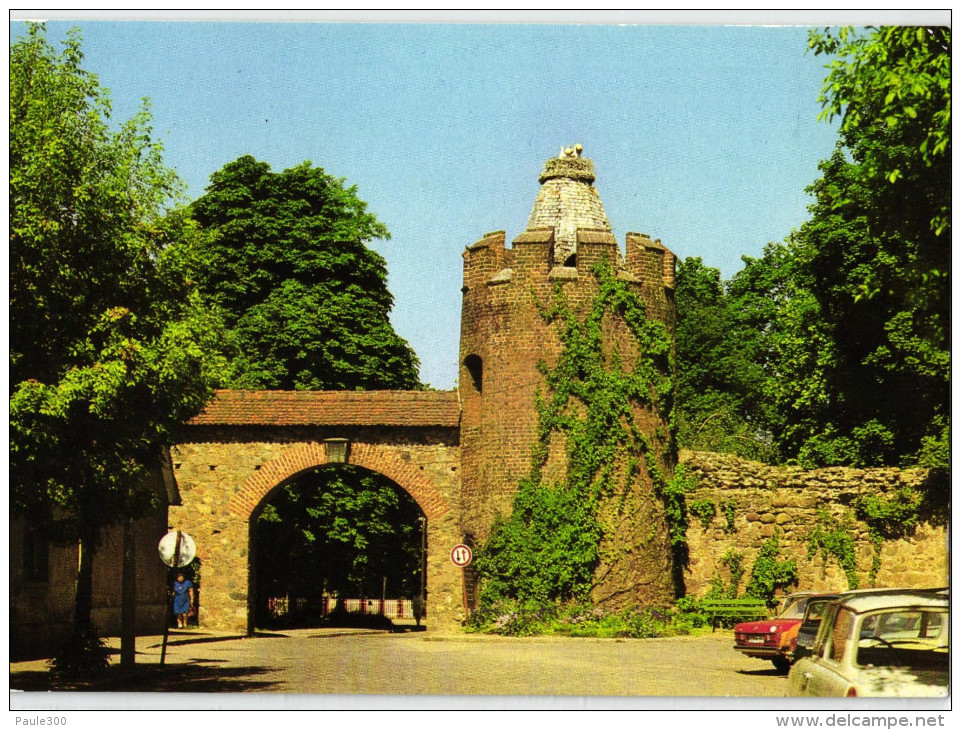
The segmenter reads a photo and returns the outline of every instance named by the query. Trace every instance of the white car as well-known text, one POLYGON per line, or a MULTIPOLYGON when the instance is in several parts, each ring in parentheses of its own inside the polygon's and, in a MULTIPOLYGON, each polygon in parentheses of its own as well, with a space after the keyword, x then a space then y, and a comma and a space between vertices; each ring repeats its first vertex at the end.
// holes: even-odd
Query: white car
POLYGON ((914 590, 882 590, 854 591, 843 594, 826 609, 811 654, 798 660, 790 669, 787 696, 895 697, 945 697, 948 691, 949 663, 948 589, 914 590))

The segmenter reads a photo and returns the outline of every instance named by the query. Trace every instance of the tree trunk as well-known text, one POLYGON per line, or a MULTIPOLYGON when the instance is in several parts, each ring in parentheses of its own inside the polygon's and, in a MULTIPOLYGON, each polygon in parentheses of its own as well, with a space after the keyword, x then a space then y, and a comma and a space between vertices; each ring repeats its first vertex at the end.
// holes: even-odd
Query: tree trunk
POLYGON ((121 666, 127 668, 134 666, 136 661, 136 548, 134 537, 133 520, 125 516, 123 526, 123 554, 121 600, 121 666))
POLYGON ((81 466, 79 472, 85 475, 79 486, 79 546, 80 556, 76 589, 73 633, 74 639, 79 640, 92 634, 91 613, 92 609, 93 573, 94 557, 99 545, 100 532, 97 506, 92 503, 90 477, 85 471, 85 467, 81 466))
POLYGON ((88 474, 86 477, 80 487, 80 564, 77 570, 77 594, 74 600, 73 625, 74 639, 93 636, 94 630, 91 614, 93 610, 93 565, 94 557, 100 547, 101 527, 101 506, 93 502, 88 474))
POLYGON ((85 530, 79 542, 80 557, 78 571, 75 601, 74 622, 73 632, 76 639, 89 634, 92 627, 91 622, 93 575, 93 562, 96 540, 89 530, 85 530))

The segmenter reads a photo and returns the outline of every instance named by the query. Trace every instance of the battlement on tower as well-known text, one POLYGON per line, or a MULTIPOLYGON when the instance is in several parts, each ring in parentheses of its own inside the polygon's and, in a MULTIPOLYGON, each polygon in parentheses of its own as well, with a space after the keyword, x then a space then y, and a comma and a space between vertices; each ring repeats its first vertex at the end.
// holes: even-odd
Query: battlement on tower
POLYGON ((532 280, 545 279, 552 282, 575 282, 591 276, 592 267, 603 260, 611 261, 618 278, 638 286, 645 301, 654 306, 652 315, 673 320, 665 307, 664 298, 673 300, 677 256, 657 240, 652 240, 647 234, 627 233, 625 245, 626 257, 622 255, 616 239, 610 230, 598 228, 575 228, 576 251, 560 264, 555 257, 556 237, 554 228, 541 227, 527 229, 514 238, 509 249, 506 244, 506 232, 500 231, 487 233, 464 251, 464 292, 481 288, 509 288, 522 283, 527 287, 532 280))
POLYGON ((652 315, 674 320, 664 300, 673 298, 676 256, 657 240, 653 241, 646 234, 628 233, 626 239, 626 256, 622 256, 596 189, 592 186, 596 178, 593 161, 580 156, 582 148, 578 146, 561 150, 560 157, 548 159, 539 178, 541 186, 525 230, 515 237, 508 249, 504 230, 487 233, 464 251, 464 292, 485 287, 509 289, 520 284, 527 286, 533 281, 546 279, 553 282, 575 282, 589 276, 594 265, 605 259, 610 262, 621 279, 638 285, 644 297, 653 307, 652 315))

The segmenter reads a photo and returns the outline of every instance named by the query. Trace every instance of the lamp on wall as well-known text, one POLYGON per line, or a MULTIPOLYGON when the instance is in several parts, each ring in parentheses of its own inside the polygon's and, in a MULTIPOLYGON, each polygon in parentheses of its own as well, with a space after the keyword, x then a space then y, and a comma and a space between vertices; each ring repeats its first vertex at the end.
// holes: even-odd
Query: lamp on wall
POLYGON ((328 463, 346 463, 348 459, 349 443, 349 439, 339 438, 332 438, 330 439, 325 439, 326 454, 328 463))

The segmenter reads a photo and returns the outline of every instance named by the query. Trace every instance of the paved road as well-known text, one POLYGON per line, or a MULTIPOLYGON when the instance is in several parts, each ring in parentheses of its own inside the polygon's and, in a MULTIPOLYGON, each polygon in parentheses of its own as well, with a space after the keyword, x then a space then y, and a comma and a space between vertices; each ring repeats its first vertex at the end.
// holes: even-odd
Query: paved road
MULTIPOLYGON (((465 635, 445 638, 419 633, 390 634, 379 632, 324 630, 301 630, 259 634, 249 639, 196 631, 171 632, 164 670, 158 670, 161 637, 141 637, 138 641, 138 674, 132 679, 116 680, 99 688, 130 691, 203 692, 259 692, 312 694, 545 695, 642 696, 730 696, 749 697, 782 696, 787 680, 768 663, 744 657, 733 650, 730 631, 691 637, 638 640, 611 640, 559 638, 513 638, 465 635)), ((45 690, 42 662, 11 663, 11 688, 45 690)))

